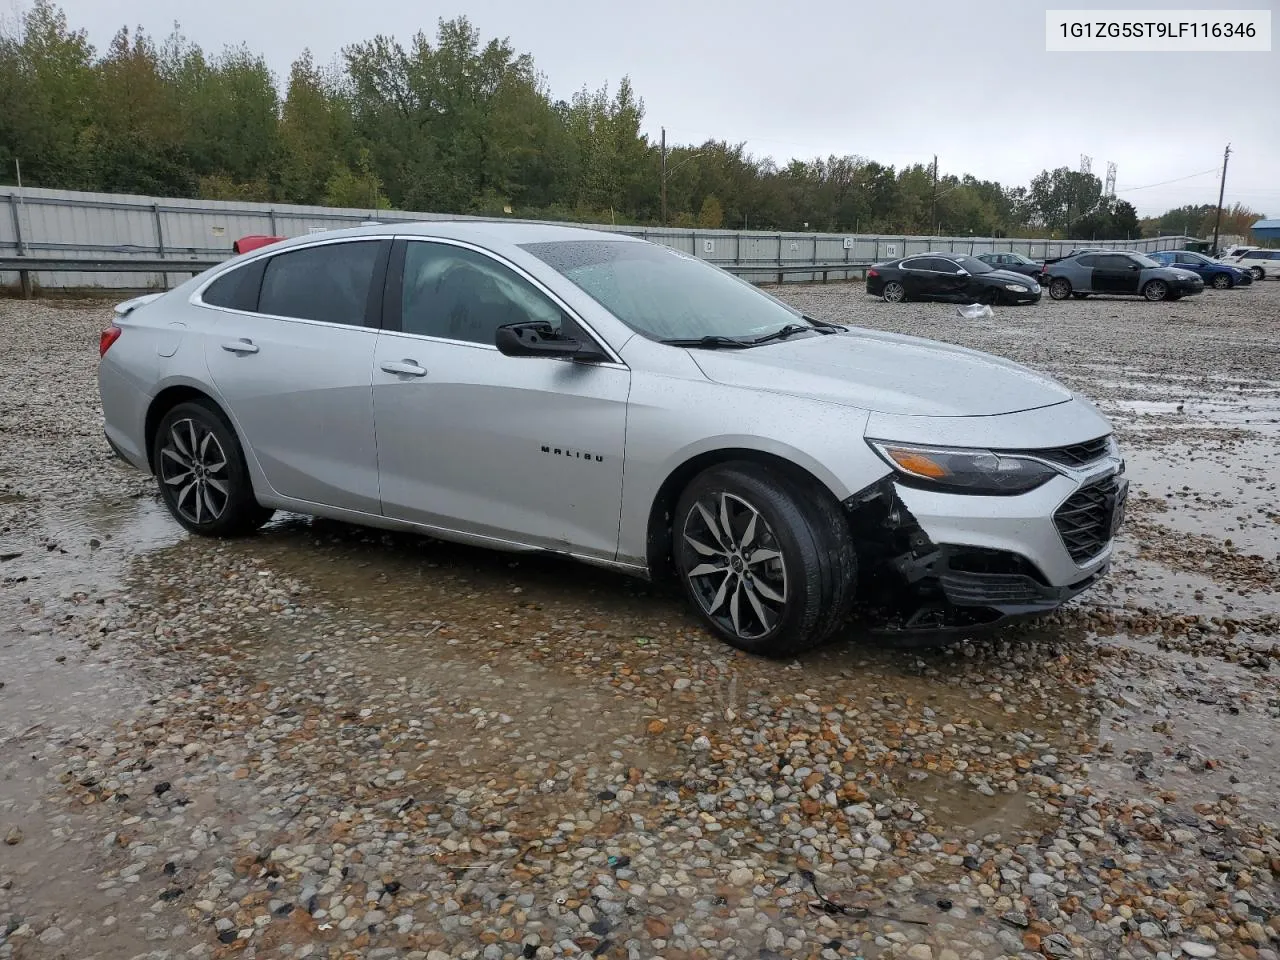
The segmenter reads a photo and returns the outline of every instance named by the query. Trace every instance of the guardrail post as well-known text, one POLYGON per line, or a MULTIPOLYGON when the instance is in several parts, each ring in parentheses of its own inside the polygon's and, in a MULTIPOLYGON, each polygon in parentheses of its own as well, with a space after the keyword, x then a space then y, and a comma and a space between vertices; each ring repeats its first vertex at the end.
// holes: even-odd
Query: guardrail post
POLYGON ((278 236, 276 214, 273 208, 269 208, 268 212, 271 235, 274 236, 278 236))
POLYGON ((783 262, 783 247, 784 241, 783 234, 779 231, 778 239, 777 261, 779 266, 781 266, 783 262))
POLYGON ((735 233, 735 255, 734 260, 735 264, 741 264, 741 247, 742 237, 741 233, 735 233))
MULTIPOLYGON (((158 202, 152 204, 152 208, 158 255, 161 259, 166 259, 166 252, 161 214, 158 202)), ((161 284, 163 288, 169 289, 168 275, 161 273, 161 284)))
MULTIPOLYGON (((9 197, 11 216, 14 230, 18 257, 26 256, 25 244, 23 239, 16 195, 10 192, 9 197)), ((24 299, 31 299, 33 295, 33 289, 30 272, 26 270, 19 270, 19 280, 22 293, 24 299)))

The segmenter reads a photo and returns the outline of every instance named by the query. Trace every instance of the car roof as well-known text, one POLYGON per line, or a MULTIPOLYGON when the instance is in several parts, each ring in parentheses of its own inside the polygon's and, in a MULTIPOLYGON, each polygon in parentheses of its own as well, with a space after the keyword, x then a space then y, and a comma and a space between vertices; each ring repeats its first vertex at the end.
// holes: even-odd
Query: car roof
POLYGON ((482 246, 520 245, 547 242, 602 240, 633 242, 644 242, 641 238, 598 229, 529 221, 472 219, 468 218, 413 221, 392 220, 370 225, 303 235, 282 242, 272 247, 292 246, 323 239, 357 238, 363 236, 384 236, 389 233, 401 236, 417 236, 470 241, 482 246))

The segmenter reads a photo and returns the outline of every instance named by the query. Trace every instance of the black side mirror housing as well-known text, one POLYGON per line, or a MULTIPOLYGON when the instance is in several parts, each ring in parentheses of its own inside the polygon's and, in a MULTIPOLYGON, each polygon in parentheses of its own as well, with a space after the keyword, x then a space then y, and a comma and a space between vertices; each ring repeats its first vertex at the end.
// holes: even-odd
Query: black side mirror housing
POLYGON ((495 345, 502 354, 513 357, 556 357, 584 362, 607 360, 606 355, 592 344, 587 344, 575 338, 565 337, 549 324, 541 321, 527 321, 502 326, 497 329, 495 336, 495 345))

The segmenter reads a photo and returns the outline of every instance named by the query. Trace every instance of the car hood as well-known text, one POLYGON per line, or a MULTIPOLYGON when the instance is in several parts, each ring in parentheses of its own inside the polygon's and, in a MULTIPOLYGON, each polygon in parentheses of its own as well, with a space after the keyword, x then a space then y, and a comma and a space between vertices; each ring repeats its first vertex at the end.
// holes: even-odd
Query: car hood
POLYGON ((989 281, 1004 282, 1014 282, 1025 285, 1032 281, 1034 278, 1025 273, 1002 268, 993 271, 989 273, 977 275, 979 279, 984 279, 989 281))
POLYGON ((983 353, 915 337, 855 329, 847 333, 803 337, 744 350, 691 350, 691 354, 708 380, 726 385, 808 398, 892 415, 940 417, 993 416, 1059 404, 1071 400, 1071 392, 1055 381, 1009 361, 983 353))

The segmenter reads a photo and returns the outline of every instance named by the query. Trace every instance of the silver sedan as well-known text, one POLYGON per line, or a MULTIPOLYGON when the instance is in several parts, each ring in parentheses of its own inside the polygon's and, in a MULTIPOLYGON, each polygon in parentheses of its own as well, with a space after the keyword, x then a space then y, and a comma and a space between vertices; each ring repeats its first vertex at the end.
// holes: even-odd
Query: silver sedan
POLYGON ((280 509, 507 550, 557 553, 646 578, 675 576, 706 625, 729 644, 767 655, 792 654, 828 638, 858 605, 905 630, 974 625, 1049 610, 1093 584, 1107 569, 1127 487, 1109 424, 1090 403, 1043 375, 975 351, 818 321, 695 257, 634 238, 577 228, 477 221, 377 226, 298 238, 238 256, 169 292, 122 303, 102 337, 99 381, 108 442, 122 458, 156 477, 160 494, 178 523, 198 534, 222 537, 252 533, 280 509))

